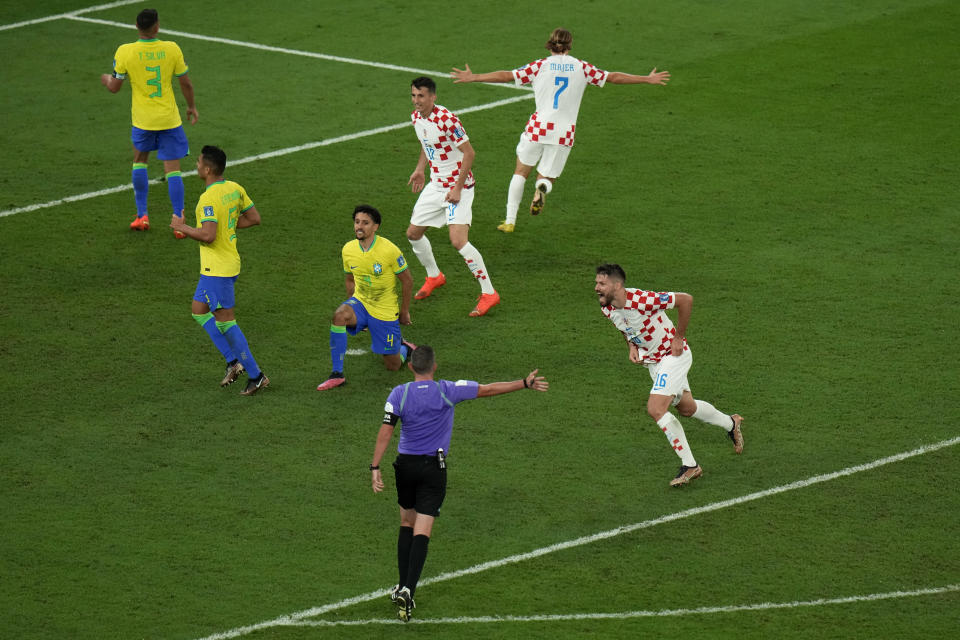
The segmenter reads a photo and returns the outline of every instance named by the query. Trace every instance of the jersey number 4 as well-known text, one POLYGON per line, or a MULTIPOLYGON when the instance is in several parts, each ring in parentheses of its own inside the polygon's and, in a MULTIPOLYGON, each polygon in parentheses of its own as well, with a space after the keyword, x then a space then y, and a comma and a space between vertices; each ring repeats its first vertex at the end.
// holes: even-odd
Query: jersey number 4
POLYGON ((558 102, 561 94, 569 85, 569 78, 565 76, 555 76, 555 85, 558 87, 555 93, 553 101, 553 108, 558 110, 558 102))

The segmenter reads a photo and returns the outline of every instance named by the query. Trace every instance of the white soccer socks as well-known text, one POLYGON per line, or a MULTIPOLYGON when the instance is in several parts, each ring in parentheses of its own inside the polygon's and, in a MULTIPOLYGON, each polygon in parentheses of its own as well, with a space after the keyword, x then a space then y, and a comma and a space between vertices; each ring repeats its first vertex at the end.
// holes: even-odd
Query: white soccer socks
POLYGON ((673 448, 681 460, 683 465, 689 467, 697 467, 695 459, 690 450, 684 431, 680 422, 673 414, 668 411, 656 422, 664 433, 673 448))
POLYGON ((700 400, 695 400, 698 409, 691 416, 703 422, 720 427, 729 432, 733 427, 733 420, 730 416, 721 412, 708 402, 700 400))
POLYGON ((478 280, 483 294, 494 294, 495 290, 488 275, 481 253, 468 241, 459 251, 473 275, 478 280))
POLYGON ((523 195, 525 179, 522 175, 514 174, 511 179, 508 190, 508 194, 506 208, 506 215, 505 222, 509 224, 515 224, 516 222, 519 208, 523 195))
POLYGON ((543 187, 544 194, 549 194, 552 190, 552 181, 546 178, 540 178, 536 181, 535 188, 539 189, 543 187))
POLYGON ((428 277, 436 277, 440 275, 440 271, 432 251, 432 246, 427 237, 425 235, 417 240, 410 240, 413 251, 425 269, 428 277))

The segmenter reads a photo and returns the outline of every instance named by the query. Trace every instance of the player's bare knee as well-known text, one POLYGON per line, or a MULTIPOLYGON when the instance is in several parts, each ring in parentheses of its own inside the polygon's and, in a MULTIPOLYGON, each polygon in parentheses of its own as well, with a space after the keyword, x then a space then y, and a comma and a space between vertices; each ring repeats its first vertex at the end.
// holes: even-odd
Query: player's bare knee
POLYGON ((696 405, 690 406, 685 405, 681 404, 677 408, 679 414, 684 417, 691 417, 696 411, 696 405))
POLYGON ((332 317, 332 324, 336 326, 347 326, 351 322, 353 315, 350 309, 346 305, 342 305, 336 309, 332 317))

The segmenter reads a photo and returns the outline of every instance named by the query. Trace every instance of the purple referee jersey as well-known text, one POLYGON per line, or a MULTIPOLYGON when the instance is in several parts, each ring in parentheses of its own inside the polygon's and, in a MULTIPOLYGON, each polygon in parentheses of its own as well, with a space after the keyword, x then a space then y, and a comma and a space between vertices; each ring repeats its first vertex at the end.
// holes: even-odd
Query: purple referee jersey
POLYGON ((479 384, 475 381, 459 380, 455 382, 444 380, 422 380, 396 386, 389 395, 385 407, 385 413, 391 413, 400 417, 401 423, 401 432, 397 451, 402 454, 421 455, 431 455, 436 453, 439 448, 449 451, 454 415, 454 406, 459 402, 477 397, 479 384))

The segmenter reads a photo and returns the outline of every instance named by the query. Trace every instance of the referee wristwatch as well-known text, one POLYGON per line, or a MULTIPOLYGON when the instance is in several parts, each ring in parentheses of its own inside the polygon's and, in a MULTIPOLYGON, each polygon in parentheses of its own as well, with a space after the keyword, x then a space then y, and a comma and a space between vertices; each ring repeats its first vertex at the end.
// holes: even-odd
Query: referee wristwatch
POLYGON ((369 470, 372 471, 379 470, 381 466, 377 465, 370 464, 369 466, 369 470))

